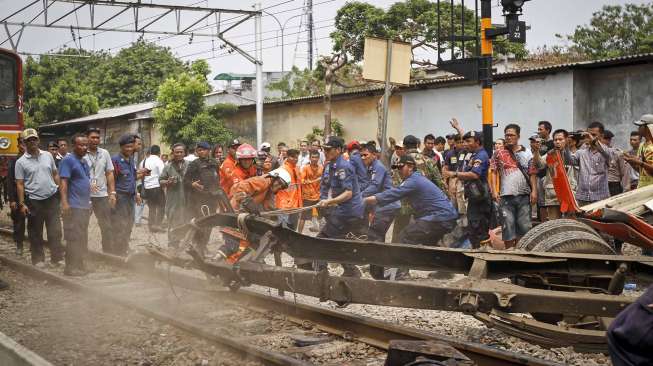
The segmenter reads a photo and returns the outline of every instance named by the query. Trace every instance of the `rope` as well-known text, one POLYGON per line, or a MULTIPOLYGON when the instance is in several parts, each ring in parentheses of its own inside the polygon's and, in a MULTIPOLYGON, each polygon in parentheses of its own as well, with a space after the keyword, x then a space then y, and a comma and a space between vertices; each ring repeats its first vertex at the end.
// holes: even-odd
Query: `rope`
POLYGON ((299 208, 289 208, 263 212, 260 213, 261 216, 269 216, 288 215, 296 213, 300 213, 318 207, 317 203, 316 205, 307 206, 299 208))

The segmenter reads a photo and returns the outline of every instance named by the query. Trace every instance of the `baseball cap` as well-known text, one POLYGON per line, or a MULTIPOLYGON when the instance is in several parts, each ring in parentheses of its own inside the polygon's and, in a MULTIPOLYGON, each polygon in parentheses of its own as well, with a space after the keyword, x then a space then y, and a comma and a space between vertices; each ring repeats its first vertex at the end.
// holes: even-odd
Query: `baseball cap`
POLYGON ((404 146, 407 145, 415 146, 419 145, 420 141, 418 138, 413 135, 408 135, 404 137, 403 142, 404 146))
POLYGON ((35 129, 31 128, 29 128, 22 131, 21 135, 23 139, 23 140, 27 140, 29 138, 34 137, 39 138, 38 133, 35 129))
POLYGON ((135 138, 134 134, 125 134, 121 136, 118 142, 120 146, 121 146, 133 143, 135 142, 135 138))
POLYGON ((634 122, 635 125, 640 126, 651 124, 653 124, 653 114, 645 114, 641 116, 639 120, 635 121, 634 122))
POLYGON ((471 138, 475 138, 482 139, 482 133, 475 131, 471 130, 473 131, 469 131, 464 134, 463 139, 471 138))
POLYGON ((325 149, 326 148, 343 148, 345 144, 344 143, 344 139, 341 138, 336 136, 329 136, 327 140, 324 144, 325 149))
POLYGON ((57 148, 59 147, 57 143, 54 141, 50 141, 47 146, 48 148, 52 148, 53 147, 57 148))
POLYGON ((409 155, 403 155, 405 156, 401 156, 401 157, 397 163, 392 166, 393 169, 398 169, 403 167, 404 165, 409 164, 416 165, 416 163, 413 157, 409 155))
POLYGON ((356 140, 353 140, 347 144, 347 150, 351 151, 351 150, 360 148, 361 144, 356 140))
POLYGON ((197 143, 196 148, 209 149, 210 149, 210 146, 208 142, 202 141, 197 143))
MULTIPOLYGON (((231 147, 241 145, 241 143, 238 139, 234 139, 230 142, 229 146, 231 147)), ((199 144, 198 145, 199 147, 199 144)))
POLYGON ((395 147, 398 147, 403 149, 404 147, 403 141, 399 140, 401 141, 396 141, 395 143, 395 147))
POLYGON ((262 150, 269 149, 271 148, 271 144, 268 142, 264 142, 260 145, 259 149, 262 150))
POLYGON ((529 138, 529 140, 538 140, 540 137, 538 133, 533 133, 529 138))

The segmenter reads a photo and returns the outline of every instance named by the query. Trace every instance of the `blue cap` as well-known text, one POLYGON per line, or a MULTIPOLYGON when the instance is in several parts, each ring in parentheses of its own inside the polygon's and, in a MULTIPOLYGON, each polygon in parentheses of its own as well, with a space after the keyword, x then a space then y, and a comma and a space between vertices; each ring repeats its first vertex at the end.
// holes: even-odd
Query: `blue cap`
POLYGON ((118 142, 120 146, 121 146, 135 142, 135 138, 133 134, 125 134, 121 136, 118 142))
POLYGON ((204 142, 201 142, 197 143, 196 148, 209 149, 210 149, 210 146, 208 142, 202 141, 204 142))

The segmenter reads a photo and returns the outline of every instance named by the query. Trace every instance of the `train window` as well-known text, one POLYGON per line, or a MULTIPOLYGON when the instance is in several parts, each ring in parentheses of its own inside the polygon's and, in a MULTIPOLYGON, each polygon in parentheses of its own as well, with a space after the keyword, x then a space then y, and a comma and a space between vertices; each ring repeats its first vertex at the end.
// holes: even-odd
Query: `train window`
POLYGON ((17 102, 18 104, 16 87, 17 83, 17 65, 15 60, 0 54, 0 124, 12 124, 17 122, 17 102))

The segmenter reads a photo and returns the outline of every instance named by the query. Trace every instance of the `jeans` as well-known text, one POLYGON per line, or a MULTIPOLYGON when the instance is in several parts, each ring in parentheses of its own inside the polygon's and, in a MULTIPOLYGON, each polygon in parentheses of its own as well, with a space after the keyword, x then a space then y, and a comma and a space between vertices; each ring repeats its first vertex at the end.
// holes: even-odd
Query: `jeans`
POLYGON ((31 256, 31 260, 33 264, 45 261, 43 231, 44 225, 47 231, 47 243, 50 250, 51 262, 56 263, 63 259, 64 250, 61 244, 62 236, 62 232, 60 216, 60 201, 58 192, 48 198, 43 200, 35 200, 31 199, 25 200, 29 210, 28 219, 28 228, 31 256))
POLYGON ((111 242, 112 233, 111 218, 111 209, 108 197, 91 197, 92 210, 96 217, 99 227, 100 227, 102 251, 105 253, 112 253, 111 242))
POLYGON ((80 270, 85 270, 84 260, 88 251, 88 229, 90 214, 90 209, 71 208, 69 214, 63 217, 66 242, 66 270, 71 270, 75 269, 80 270))
POLYGON ((521 237, 527 233, 531 228, 531 208, 529 195, 510 195, 501 197, 501 208, 503 217, 502 234, 502 239, 505 241, 511 241, 521 237))
POLYGON ((124 256, 128 253, 130 238, 134 223, 135 205, 135 197, 133 194, 118 192, 117 195, 116 206, 112 211, 113 239, 110 246, 112 254, 124 256))
POLYGON ((148 227, 152 228, 154 226, 160 226, 164 216, 165 199, 163 190, 159 187, 149 189, 145 189, 145 199, 148 206, 149 211, 148 218, 148 227))

